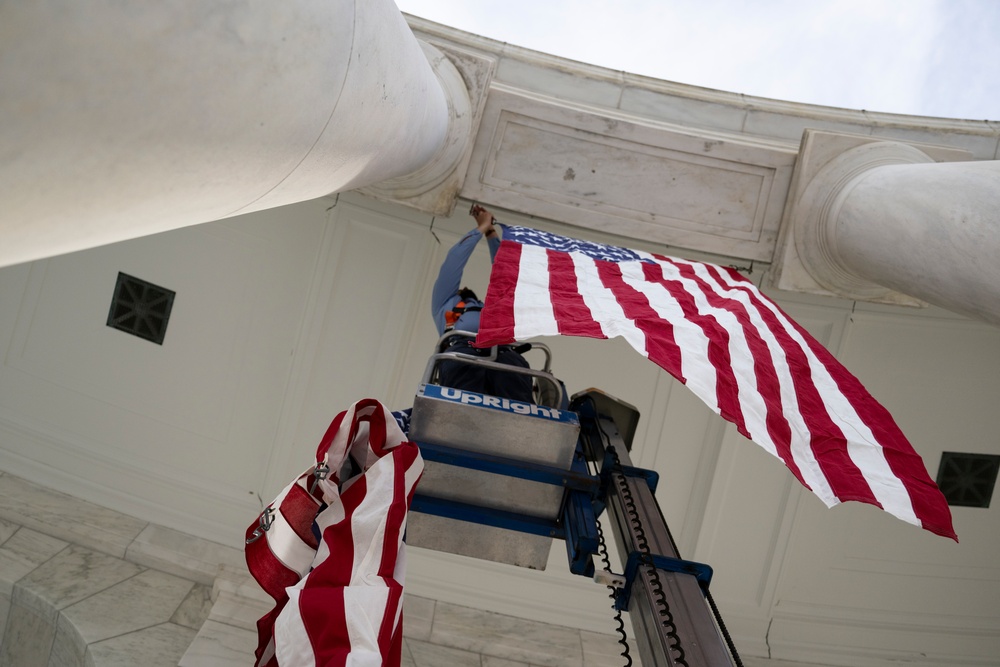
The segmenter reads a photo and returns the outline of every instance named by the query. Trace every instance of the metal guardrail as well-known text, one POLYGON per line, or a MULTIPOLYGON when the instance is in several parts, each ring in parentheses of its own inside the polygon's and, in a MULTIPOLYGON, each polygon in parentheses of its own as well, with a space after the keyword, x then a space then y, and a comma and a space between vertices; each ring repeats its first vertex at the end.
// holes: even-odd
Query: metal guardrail
POLYGON ((560 409, 565 399, 562 385, 551 373, 552 352, 547 345, 540 343, 530 343, 532 350, 541 350, 545 355, 545 361, 542 371, 497 362, 498 346, 489 347, 489 356, 480 357, 454 352, 443 351, 450 340, 454 338, 475 338, 475 333, 460 331, 450 331, 440 337, 435 348, 438 351, 429 358, 421 382, 425 384, 440 384, 437 380, 439 366, 442 361, 452 361, 463 364, 483 367, 494 370, 530 376, 537 381, 544 383, 550 388, 550 392, 541 391, 539 405, 560 409))

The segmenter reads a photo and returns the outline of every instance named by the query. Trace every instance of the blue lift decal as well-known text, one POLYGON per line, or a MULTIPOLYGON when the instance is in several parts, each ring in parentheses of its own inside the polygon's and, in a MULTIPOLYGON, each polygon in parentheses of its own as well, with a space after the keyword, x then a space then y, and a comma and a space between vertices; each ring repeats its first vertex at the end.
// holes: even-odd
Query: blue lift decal
POLYGON ((570 411, 536 405, 459 389, 428 384, 423 386, 423 396, 466 405, 475 405, 510 413, 539 417, 558 422, 573 424, 579 424, 576 414, 570 411))

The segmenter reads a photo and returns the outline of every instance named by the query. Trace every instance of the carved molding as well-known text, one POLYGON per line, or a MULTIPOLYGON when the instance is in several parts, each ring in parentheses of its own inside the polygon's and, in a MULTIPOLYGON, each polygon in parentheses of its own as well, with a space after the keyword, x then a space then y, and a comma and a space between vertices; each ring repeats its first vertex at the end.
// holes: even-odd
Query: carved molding
POLYGON ((916 298, 868 281, 848 269, 838 256, 834 226, 841 206, 863 174, 884 165, 968 160, 971 154, 967 151, 946 147, 887 140, 879 137, 847 134, 815 130, 805 130, 788 195, 771 273, 771 285, 780 289, 869 302, 923 307, 927 304, 916 298))
POLYGON ((806 270, 823 287, 833 293, 846 298, 867 301, 886 301, 892 299, 893 291, 858 276, 845 266, 838 252, 836 224, 842 204, 865 173, 884 165, 933 162, 927 154, 911 146, 896 142, 876 142, 859 145, 833 158, 810 180, 801 197, 793 223, 796 227, 795 245, 806 270))
POLYGON ((381 200, 403 204, 434 215, 451 215, 464 180, 475 134, 478 128, 482 108, 492 75, 494 65, 493 60, 452 47, 436 46, 420 39, 420 45, 439 81, 447 101, 449 118, 446 138, 434 157, 426 164, 414 172, 361 189, 363 193, 381 200))
POLYGON ((734 257, 770 261, 777 237, 782 207, 791 178, 794 152, 745 137, 702 132, 609 110, 574 105, 494 83, 474 149, 464 196, 530 215, 639 240, 734 257))

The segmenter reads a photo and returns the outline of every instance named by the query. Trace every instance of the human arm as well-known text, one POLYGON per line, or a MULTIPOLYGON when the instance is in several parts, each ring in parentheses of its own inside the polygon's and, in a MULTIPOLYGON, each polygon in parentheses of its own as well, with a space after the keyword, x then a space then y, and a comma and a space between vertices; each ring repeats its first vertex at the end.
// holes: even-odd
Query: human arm
POLYGON ((490 255, 492 265, 500 246, 500 236, 495 227, 496 220, 490 211, 475 203, 470 210, 477 223, 477 229, 482 232, 487 239, 490 255))
POLYGON ((445 313, 453 308, 460 299, 457 294, 461 286, 463 271, 477 244, 482 235, 477 229, 473 229, 464 235, 448 252, 440 268, 439 273, 432 290, 432 315, 439 334, 443 333, 446 326, 445 313))
MULTIPOLYGON (((466 265, 481 237, 486 236, 490 247, 491 263, 499 245, 499 236, 493 227, 494 219, 489 211, 478 205, 473 205, 469 212, 476 219, 476 228, 467 233, 448 251, 432 290, 432 316, 439 334, 443 334, 448 325, 446 315, 461 300, 457 293, 461 287, 462 276, 466 265)), ((474 322, 467 322, 466 326, 478 327, 478 313, 470 313, 466 317, 472 317, 474 322)))

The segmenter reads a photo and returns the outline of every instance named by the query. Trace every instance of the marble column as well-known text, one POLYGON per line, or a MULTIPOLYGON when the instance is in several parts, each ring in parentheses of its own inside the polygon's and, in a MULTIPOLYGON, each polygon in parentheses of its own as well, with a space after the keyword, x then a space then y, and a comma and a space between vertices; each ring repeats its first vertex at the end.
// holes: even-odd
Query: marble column
POLYGON ((43 3, 0 3, 0 230, 0 266, 7 265, 296 202, 401 177, 422 169, 441 156, 449 141, 449 119, 455 105, 435 71, 443 57, 433 67, 392 0, 293 0, 281 3, 224 1, 208 3, 175 0, 137 5, 108 0, 80 3, 61 0, 43 3))
POLYGON ((807 186, 799 207, 812 213, 799 216, 802 222, 795 232, 796 247, 806 269, 819 284, 836 295, 862 300, 878 300, 891 290, 971 317, 1000 325, 1000 161, 934 162, 926 153, 912 146, 891 142, 875 142, 856 147, 831 160, 807 186))

